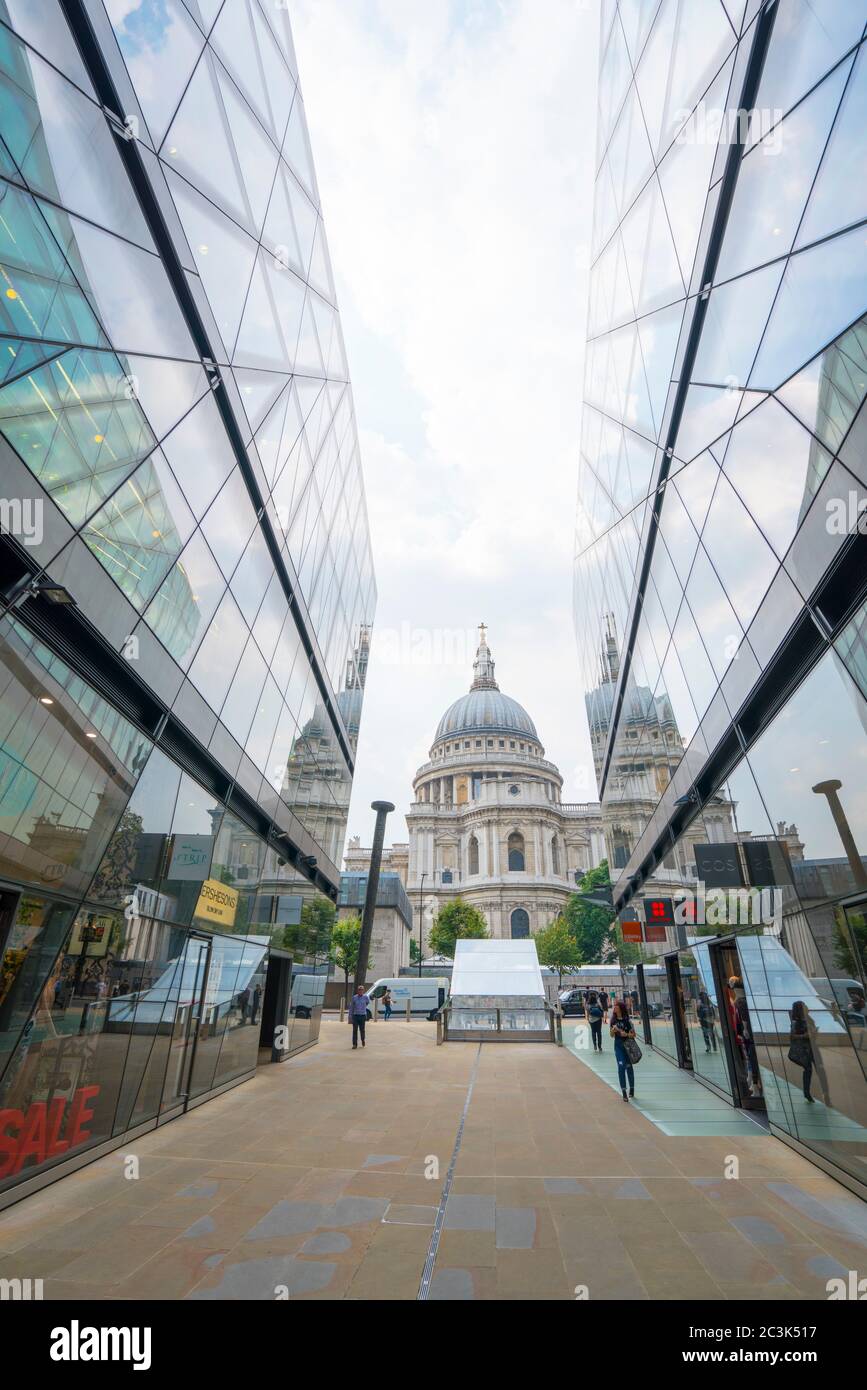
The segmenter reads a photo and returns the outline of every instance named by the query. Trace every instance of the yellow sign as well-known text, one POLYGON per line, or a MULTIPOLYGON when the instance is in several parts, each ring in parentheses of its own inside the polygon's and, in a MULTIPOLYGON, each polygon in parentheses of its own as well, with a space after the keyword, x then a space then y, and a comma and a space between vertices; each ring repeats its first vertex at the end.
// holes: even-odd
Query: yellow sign
POLYGON ((195 910, 194 916, 217 922, 229 927, 234 926, 239 895, 237 891, 214 879, 208 879, 203 882, 195 910))

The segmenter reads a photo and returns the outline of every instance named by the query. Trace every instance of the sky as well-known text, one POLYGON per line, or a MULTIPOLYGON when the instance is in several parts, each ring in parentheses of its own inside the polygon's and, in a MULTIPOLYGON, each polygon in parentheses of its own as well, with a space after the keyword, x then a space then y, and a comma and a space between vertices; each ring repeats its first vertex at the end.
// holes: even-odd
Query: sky
POLYGON ((595 788, 571 614, 572 557, 595 156, 597 0, 292 0, 290 14, 353 384, 379 599, 347 831, 371 843, 374 798, 393 801, 386 843, 405 841, 413 773, 426 760, 437 723, 447 707, 470 687, 478 624, 485 621, 500 688, 524 705, 565 780, 563 801, 593 800, 595 788))

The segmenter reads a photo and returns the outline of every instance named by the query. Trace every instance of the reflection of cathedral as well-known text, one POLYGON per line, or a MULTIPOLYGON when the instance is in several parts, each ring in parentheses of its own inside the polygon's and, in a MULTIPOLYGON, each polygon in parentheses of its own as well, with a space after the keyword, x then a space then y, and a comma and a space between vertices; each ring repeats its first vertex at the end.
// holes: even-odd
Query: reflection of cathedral
POLYGON ((593 867, 605 856, 597 804, 569 805, 560 801, 563 780, 556 765, 546 760, 533 721, 520 704, 500 691, 482 625, 470 691, 449 707, 438 725, 428 762, 418 769, 413 784, 416 797, 407 814, 409 837, 408 891, 414 907, 422 897, 425 934, 441 905, 459 895, 482 911, 492 936, 525 937, 550 924, 575 889, 575 873, 593 867))
MULTIPOLYGON (((293 743, 280 790, 283 798, 303 822, 305 827, 333 864, 338 865, 345 836, 351 777, 321 699, 293 743)), ((369 627, 362 627, 353 657, 348 662, 342 690, 337 694, 337 701, 349 738, 350 746, 354 754, 357 745, 369 652, 370 632, 369 627)))
MULTIPOLYGON (((649 688, 628 680, 618 724, 619 730, 601 812, 612 880, 616 880, 627 864, 683 754, 684 744, 668 694, 654 695, 649 688)), ((644 885, 642 896, 670 895, 681 890, 693 891, 696 881, 695 846, 737 841, 734 804, 720 794, 713 796, 644 885)), ((585 701, 596 774, 599 779, 606 747, 621 661, 612 619, 608 614, 600 655, 600 681, 585 697, 585 701)))

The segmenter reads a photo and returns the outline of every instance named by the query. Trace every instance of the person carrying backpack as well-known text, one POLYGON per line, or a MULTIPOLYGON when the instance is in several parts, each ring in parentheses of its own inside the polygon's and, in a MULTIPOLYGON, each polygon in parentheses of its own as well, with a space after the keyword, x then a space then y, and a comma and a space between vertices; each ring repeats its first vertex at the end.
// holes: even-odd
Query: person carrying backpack
POLYGON ((384 1012, 384 1021, 386 1021, 390 1018, 392 1011, 392 995, 390 989, 387 987, 382 997, 382 1001, 384 1012))
POLYGON ((604 1010, 595 992, 588 995, 587 1008, 587 1016, 590 1024, 591 1036, 594 1051, 602 1052, 602 1026, 604 1015, 604 1010))

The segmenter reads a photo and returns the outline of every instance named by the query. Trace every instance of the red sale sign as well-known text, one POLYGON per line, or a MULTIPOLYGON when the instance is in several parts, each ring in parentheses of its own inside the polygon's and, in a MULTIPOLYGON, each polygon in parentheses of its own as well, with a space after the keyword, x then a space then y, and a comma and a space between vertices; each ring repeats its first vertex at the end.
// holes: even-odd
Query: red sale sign
POLYGON ((17 1174, 30 1158, 37 1167, 48 1159, 76 1148, 91 1137, 91 1131, 85 1127, 95 1114, 91 1104, 99 1094, 100 1086, 77 1088, 68 1104, 64 1097, 47 1102, 33 1102, 26 1111, 11 1109, 0 1110, 0 1178, 17 1174))

